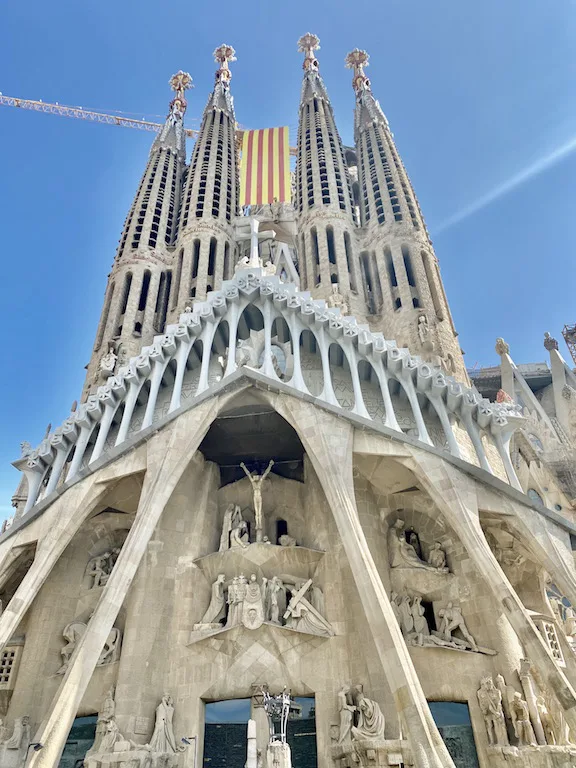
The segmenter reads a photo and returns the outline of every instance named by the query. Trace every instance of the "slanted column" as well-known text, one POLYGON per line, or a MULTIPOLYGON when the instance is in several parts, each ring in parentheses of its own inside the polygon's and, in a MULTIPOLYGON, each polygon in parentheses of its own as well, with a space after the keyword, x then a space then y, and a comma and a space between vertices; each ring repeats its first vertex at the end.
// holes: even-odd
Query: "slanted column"
POLYGON ((454 764, 433 720, 422 688, 363 531, 355 501, 352 471, 353 467, 353 429, 350 424, 328 414, 319 412, 313 405, 286 399, 281 402, 279 411, 296 429, 312 462, 329 504, 354 578, 383 673, 391 690, 404 732, 411 745, 415 768, 454 768, 454 764))
POLYGON ((539 671, 543 679, 554 692, 563 707, 566 719, 572 729, 576 729, 576 691, 565 674, 557 665, 547 645, 503 571, 488 543, 480 525, 475 482, 463 472, 456 469, 438 457, 414 450, 411 459, 398 460, 414 472, 418 482, 433 500, 451 528, 457 532, 462 544, 477 572, 482 574, 497 603, 503 606, 503 610, 525 651, 539 671))
POLYGON ((512 428, 505 431, 497 426, 493 426, 492 433, 495 444, 503 464, 509 482, 511 486, 522 492, 523 490, 518 478, 510 457, 510 443, 512 435, 515 430, 512 428))
POLYGON ((126 440, 129 430, 134 410, 143 382, 139 381, 138 373, 130 372, 129 388, 125 402, 124 410, 115 445, 119 445, 126 440))
POLYGON ((537 698, 531 674, 531 662, 526 659, 522 659, 520 663, 520 668, 519 675, 522 686, 529 711, 530 717, 538 744, 543 746, 547 744, 542 724, 538 710, 537 702, 537 698))
POLYGON ((333 389, 329 359, 329 353, 330 341, 326 334, 325 329, 322 327, 317 330, 317 337, 318 345, 320 349, 323 373, 323 389, 318 397, 331 404, 339 407, 339 403, 336 397, 333 389))
POLYGON ((372 420, 365 406, 361 389, 358 371, 358 362, 356 353, 350 340, 343 339, 341 345, 347 359, 350 370, 355 401, 351 412, 364 418, 372 420))
POLYGON ((158 394, 164 372, 169 361, 164 359, 161 353, 154 362, 154 366, 152 372, 150 389, 145 413, 142 424, 141 430, 145 429, 152 424, 158 394))
POLYGON ((218 400, 214 399, 185 414, 147 443, 147 469, 135 519, 83 637, 78 641, 62 683, 52 702, 49 714, 36 733, 35 740, 45 745, 41 751, 32 753, 27 768, 54 768, 60 759, 69 731, 92 676, 102 649, 118 615, 152 535, 177 483, 188 466, 217 411, 218 400))

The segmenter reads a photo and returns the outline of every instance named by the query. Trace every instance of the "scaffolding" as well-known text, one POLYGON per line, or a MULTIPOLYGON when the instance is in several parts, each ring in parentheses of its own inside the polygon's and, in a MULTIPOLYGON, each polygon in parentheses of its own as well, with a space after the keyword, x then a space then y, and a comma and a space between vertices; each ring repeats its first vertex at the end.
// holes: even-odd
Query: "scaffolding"
POLYGON ((576 366, 576 324, 571 325, 565 325, 562 332, 563 337, 570 352, 573 361, 576 366))

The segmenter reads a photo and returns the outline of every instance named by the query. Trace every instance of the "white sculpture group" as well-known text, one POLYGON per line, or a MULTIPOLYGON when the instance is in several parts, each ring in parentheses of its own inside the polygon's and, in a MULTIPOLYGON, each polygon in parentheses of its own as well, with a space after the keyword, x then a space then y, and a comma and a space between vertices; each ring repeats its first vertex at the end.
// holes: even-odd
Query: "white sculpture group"
POLYGON ((248 629, 256 630, 265 622, 286 627, 311 634, 329 636, 334 634, 331 626, 324 617, 324 598, 322 590, 309 579, 305 582, 294 580, 288 583, 276 575, 270 579, 262 577, 260 583, 255 573, 248 579, 243 573, 227 581, 225 574, 219 574, 212 586, 210 603, 200 623, 194 626, 194 631, 220 630, 225 619, 225 628, 242 625, 248 629))
POLYGON ((479 647, 468 629, 460 607, 449 601, 445 607, 438 610, 440 621, 438 630, 431 630, 428 621, 422 599, 420 595, 411 596, 407 594, 401 595, 392 591, 391 596, 391 605, 399 625, 408 644, 423 646, 433 646, 472 651, 491 655, 495 652, 485 648, 479 647), (455 635, 456 631, 460 633, 461 637, 455 635))
POLYGON ((390 568, 408 568, 419 569, 441 573, 448 573, 449 569, 446 564, 446 555, 439 542, 435 542, 430 549, 427 560, 422 559, 417 549, 417 536, 414 531, 410 531, 409 541, 405 532, 403 520, 397 519, 388 532, 388 548, 390 568))
POLYGON ((519 674, 524 696, 506 683, 502 675, 496 676, 496 685, 491 677, 482 678, 477 695, 478 701, 485 723, 489 746, 496 747, 507 747, 511 745, 519 747, 534 746, 566 746, 572 744, 569 728, 564 717, 561 707, 557 705, 549 691, 538 691, 532 675, 530 660, 522 659, 519 674))
POLYGON ((149 742, 145 744, 139 744, 130 739, 126 739, 120 731, 116 721, 115 710, 114 692, 112 688, 106 696, 102 709, 98 717, 95 741, 91 748, 86 755, 86 768, 91 768, 93 759, 96 766, 101 764, 96 758, 103 755, 119 753, 119 761, 121 765, 125 764, 125 758, 120 753, 141 751, 146 753, 144 764, 150 768, 168 767, 176 764, 175 756, 186 749, 183 745, 177 744, 174 732, 173 720, 174 716, 174 705, 172 697, 168 693, 164 694, 155 711, 155 723, 153 733, 149 742))
POLYGON ((339 728, 338 745, 349 745, 352 741, 373 740, 383 740, 385 736, 385 719, 378 704, 364 695, 362 685, 355 685, 353 689, 348 685, 344 685, 338 694, 339 728))

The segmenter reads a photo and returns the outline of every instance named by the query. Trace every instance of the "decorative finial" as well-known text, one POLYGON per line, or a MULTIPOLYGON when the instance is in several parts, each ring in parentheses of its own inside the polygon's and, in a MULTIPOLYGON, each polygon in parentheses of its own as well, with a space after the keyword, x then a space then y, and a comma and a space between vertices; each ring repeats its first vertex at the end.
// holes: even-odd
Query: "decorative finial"
POLYGON ((298 40, 298 50, 306 55, 303 65, 303 69, 306 71, 318 71, 319 67, 319 62, 315 57, 313 51, 320 49, 320 41, 318 37, 311 33, 307 33, 298 40))
POLYGON ((356 48, 347 55, 345 59, 346 67, 354 70, 353 81, 353 88, 358 93, 364 90, 370 90, 370 81, 364 72, 364 67, 368 66, 369 59, 369 55, 366 51, 356 48))
POLYGON ((496 343, 495 350, 497 354, 501 356, 509 353, 510 349, 508 344, 504 340, 504 339, 498 336, 496 343))
POLYGON ((229 67, 229 63, 237 60, 235 56, 235 50, 232 46, 225 44, 221 44, 213 53, 214 59, 220 66, 216 74, 216 82, 220 81, 224 84, 228 84, 232 76, 229 67))
POLYGON ((169 85, 176 95, 170 104, 171 113, 177 112, 183 115, 187 106, 187 102, 184 95, 186 90, 193 88, 192 78, 189 73, 184 72, 181 70, 170 78, 169 85))
POLYGON ((558 350, 559 348, 558 341, 551 336, 549 332, 545 332, 544 337, 544 346, 547 351, 558 350))

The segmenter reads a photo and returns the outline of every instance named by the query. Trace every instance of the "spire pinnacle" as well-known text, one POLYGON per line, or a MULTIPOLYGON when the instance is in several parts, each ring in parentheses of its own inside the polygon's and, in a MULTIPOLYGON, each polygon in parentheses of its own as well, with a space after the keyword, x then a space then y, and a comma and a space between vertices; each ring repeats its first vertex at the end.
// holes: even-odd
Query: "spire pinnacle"
POLYGON ((319 67, 319 63, 314 55, 313 51, 320 49, 320 42, 319 37, 311 33, 307 33, 298 40, 298 50, 306 55, 303 64, 303 68, 305 72, 314 71, 318 71, 319 67))
POLYGON ((356 48, 347 55, 345 59, 346 67, 354 70, 352 85, 356 93, 359 93, 366 90, 370 90, 370 81, 364 71, 364 67, 368 66, 369 59, 369 55, 366 51, 356 48))
POLYGON ((228 85, 231 79, 232 74, 229 68, 229 63, 237 60, 235 56, 235 50, 231 45, 223 44, 214 50, 213 55, 215 60, 220 66, 216 73, 216 82, 220 82, 225 85, 228 85))
POLYGON ((184 95, 186 90, 193 88, 192 79, 190 74, 180 70, 170 78, 169 83, 171 89, 175 92, 175 96, 170 104, 170 108, 173 115, 176 112, 183 115, 186 110, 187 102, 184 95))

